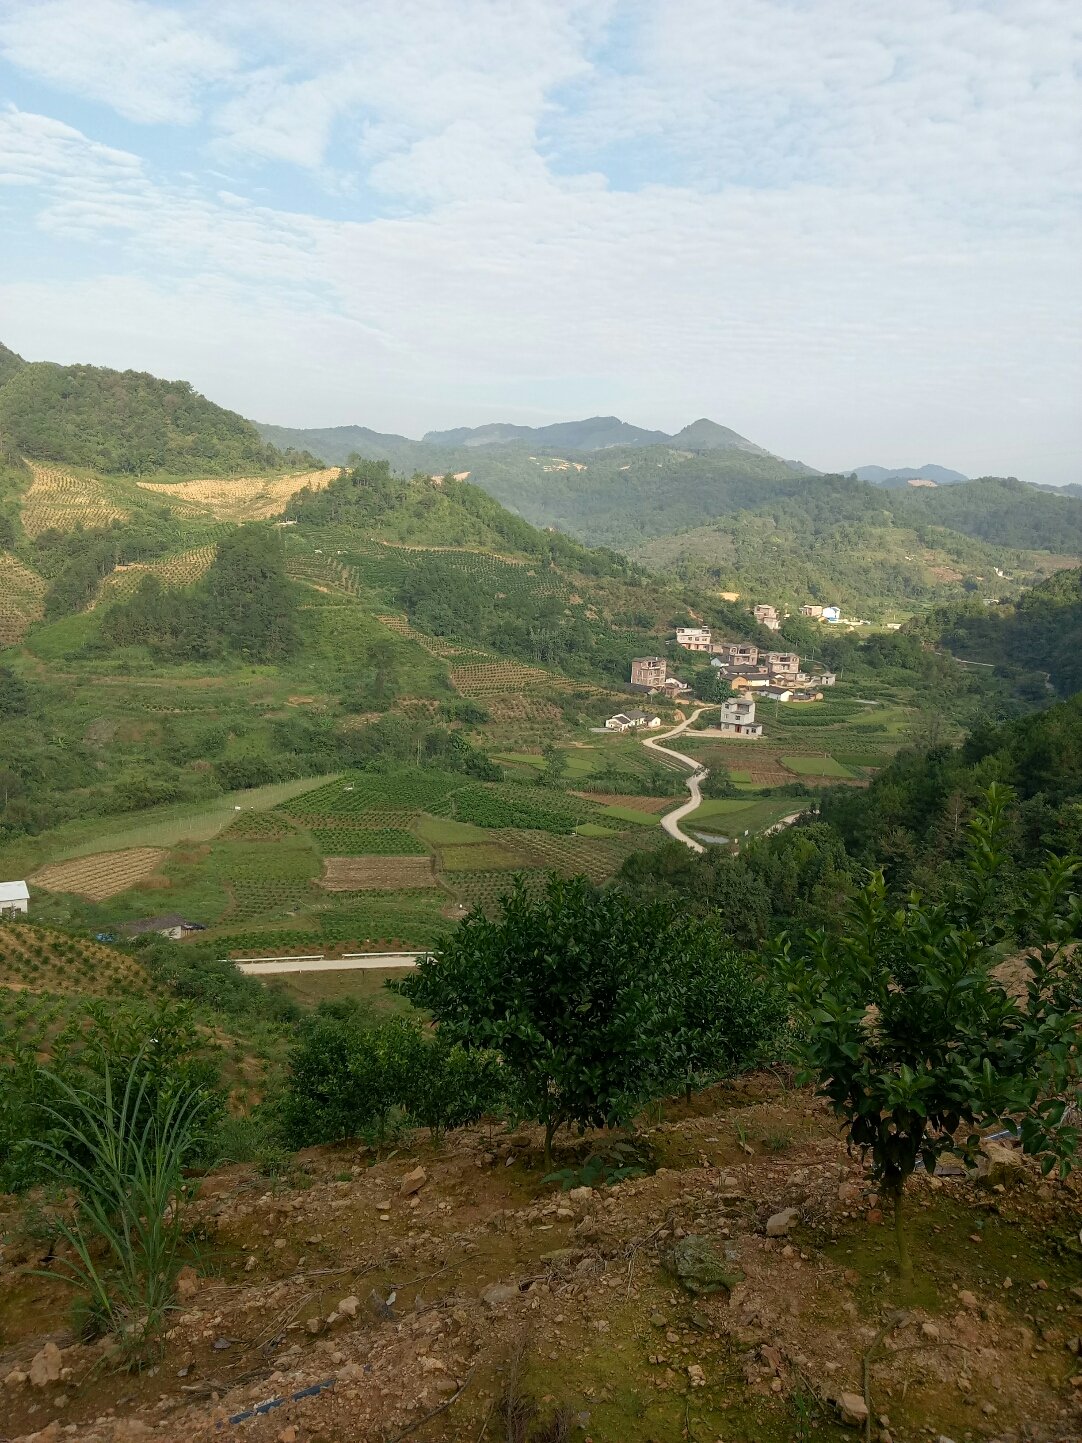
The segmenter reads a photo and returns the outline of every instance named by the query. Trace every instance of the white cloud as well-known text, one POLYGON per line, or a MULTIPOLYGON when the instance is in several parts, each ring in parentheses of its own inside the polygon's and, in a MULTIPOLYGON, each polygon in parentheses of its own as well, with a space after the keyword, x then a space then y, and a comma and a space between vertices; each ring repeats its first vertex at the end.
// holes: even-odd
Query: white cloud
POLYGON ((11 64, 63 90, 104 103, 126 118, 143 123, 189 123, 199 114, 201 91, 235 70, 236 60, 230 48, 169 6, 129 0, 9 0, 0 13, 0 51, 11 64))
MULTIPOLYGON (((249 414, 301 424, 354 421, 417 432, 431 425, 537 413, 541 396, 553 415, 619 409, 641 423, 676 427, 704 412, 813 464, 924 460, 1070 481, 1078 430, 1078 226, 1079 18, 1060 0, 1027 5, 915 0, 902 9, 846 0, 671 0, 601 6, 566 0, 330 0, 306 9, 284 0, 226 0, 212 8, 144 6, 129 32, 132 73, 154 75, 143 11, 166 21, 182 56, 194 34, 217 48, 205 78, 180 66, 161 92, 180 120, 203 114, 215 160, 228 160, 230 194, 140 159, 140 131, 113 150, 46 116, 0 113, 0 205, 25 193, 28 222, 101 258, 102 278, 5 288, 6 341, 37 355, 70 355, 63 336, 99 336, 99 359, 181 373, 249 414), (271 160, 327 185, 335 203, 302 209, 283 185, 262 190, 271 160), (365 219, 350 219, 350 195, 362 196, 365 219)), ((77 93, 106 91, 88 62, 77 93)))

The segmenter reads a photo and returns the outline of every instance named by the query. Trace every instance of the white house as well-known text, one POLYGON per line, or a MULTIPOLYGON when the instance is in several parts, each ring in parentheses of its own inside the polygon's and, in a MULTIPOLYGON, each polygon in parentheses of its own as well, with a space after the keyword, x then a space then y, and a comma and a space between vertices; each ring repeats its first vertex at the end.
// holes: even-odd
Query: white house
POLYGON ((29 893, 26 881, 0 882, 0 915, 28 914, 29 893))
POLYGON ((626 731, 640 728, 655 729, 661 727, 661 718, 656 714, 639 711, 632 711, 625 713, 619 713, 606 720, 605 729, 616 731, 626 731))
POLYGON ((829 623, 838 623, 841 618, 841 609, 837 606, 826 606, 822 608, 821 616, 822 620, 829 623))
POLYGON ((721 706, 720 730, 727 734, 752 738, 761 738, 763 730, 762 724, 755 721, 756 703, 752 700, 741 697, 727 700, 721 706))
POLYGON ((679 646, 688 650, 704 652, 710 650, 712 633, 710 627, 681 627, 676 629, 676 641, 679 646))
POLYGON ((792 699, 794 692, 789 688, 778 686, 770 686, 762 692, 763 699, 781 702, 788 702, 792 699))

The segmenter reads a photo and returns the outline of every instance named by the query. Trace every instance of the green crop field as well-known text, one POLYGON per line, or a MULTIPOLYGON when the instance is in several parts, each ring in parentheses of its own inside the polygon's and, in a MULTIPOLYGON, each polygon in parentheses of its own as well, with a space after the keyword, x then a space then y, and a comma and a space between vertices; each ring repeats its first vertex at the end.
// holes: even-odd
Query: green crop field
POLYGON ((502 869, 516 869, 526 864, 521 855, 492 841, 483 843, 466 845, 449 844, 441 847, 439 853, 441 867, 448 872, 502 869))
POLYGON ((659 822, 659 815, 638 811, 631 807, 614 804, 606 806, 601 809, 601 815, 631 823, 638 826, 650 827, 657 826, 659 822))
POLYGON ((779 759, 787 769, 798 775, 830 777, 850 779, 855 775, 849 768, 830 756, 783 756, 779 759))
POLYGON ((480 843, 488 840, 488 834, 483 828, 447 817, 435 817, 423 814, 418 817, 413 829, 416 835, 421 841, 434 845, 457 843, 463 844, 480 843))

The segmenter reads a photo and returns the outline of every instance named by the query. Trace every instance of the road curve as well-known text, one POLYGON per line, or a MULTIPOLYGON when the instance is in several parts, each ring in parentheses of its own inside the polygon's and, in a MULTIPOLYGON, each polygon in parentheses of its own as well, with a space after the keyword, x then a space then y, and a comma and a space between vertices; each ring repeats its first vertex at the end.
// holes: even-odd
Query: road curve
POLYGON ((700 706, 688 717, 674 728, 658 737, 642 737, 642 744, 649 749, 666 754, 691 769, 691 774, 685 782, 690 794, 689 800, 661 817, 661 826, 671 836, 697 853, 705 853, 705 847, 681 831, 678 824, 682 819, 696 810, 701 802, 701 783, 709 772, 694 758, 661 744, 684 732, 708 707, 700 706))

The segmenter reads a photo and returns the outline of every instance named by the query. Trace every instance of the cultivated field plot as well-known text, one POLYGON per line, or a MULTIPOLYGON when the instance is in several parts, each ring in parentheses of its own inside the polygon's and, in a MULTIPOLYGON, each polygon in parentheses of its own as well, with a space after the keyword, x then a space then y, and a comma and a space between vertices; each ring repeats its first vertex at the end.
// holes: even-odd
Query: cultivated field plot
POLYGON ((223 918, 229 922, 270 919, 295 912, 313 903, 313 892, 307 883, 297 882, 263 881, 247 879, 228 880, 227 887, 232 900, 223 918))
POLYGON ((140 488, 159 494, 183 510, 208 512, 218 520, 237 522, 269 519, 282 513, 291 498, 306 487, 314 491, 323 489, 340 476, 340 468, 334 467, 280 477, 220 478, 199 479, 175 483, 139 482, 140 488))
POLYGON ((326 857, 324 863, 324 872, 320 885, 327 891, 336 892, 409 890, 437 885, 432 858, 428 856, 405 855, 397 856, 360 856, 326 857))
POLYGON ((542 831, 561 833, 571 832, 577 824, 596 818, 596 809, 566 793, 513 783, 493 784, 472 783, 464 786, 427 809, 432 813, 488 828, 535 828, 542 831))
POLYGON ((406 830, 392 827, 375 828, 361 827, 344 827, 315 825, 308 829, 323 856, 340 855, 389 855, 425 854, 426 848, 406 830))
POLYGON ((528 722, 534 724, 560 724, 564 718, 559 706, 542 698, 532 697, 511 691, 493 696, 485 702, 493 723, 500 724, 528 722))
POLYGON ((520 693, 529 689, 542 687, 550 691, 566 691, 572 689, 572 683, 567 679, 541 669, 512 661, 495 661, 450 667, 449 675, 452 686, 463 696, 482 698, 508 693, 520 693))
POLYGON ((782 756, 781 761, 788 770, 800 776, 823 777, 845 779, 852 779, 854 775, 850 769, 830 756, 782 756))
POLYGON ((224 841, 272 841, 296 838, 297 833, 291 819, 279 811, 241 811, 221 835, 224 841))
POLYGON ((88 529, 105 526, 113 519, 124 520, 128 513, 118 507, 109 496, 103 483, 95 477, 78 477, 60 470, 31 464, 33 480, 24 498, 21 509, 21 518, 24 531, 32 538, 51 528, 63 531, 73 530, 79 525, 88 529))
POLYGON ((440 659, 444 659, 461 654, 464 648, 426 635, 414 629, 404 615, 379 615, 376 619, 386 628, 404 639, 414 642, 431 655, 440 659))
POLYGON ((322 591, 356 596, 360 589, 359 580, 356 570, 334 558, 308 550, 301 550, 294 544, 288 547, 286 568, 288 576, 322 591))
POLYGON ((345 774, 334 782, 307 792, 303 797, 282 804, 281 809, 289 815, 304 821, 358 817, 372 813, 377 809, 405 812, 428 809, 465 785, 463 775, 432 769, 403 769, 374 773, 345 774))
POLYGON ((627 807, 639 813, 662 813, 678 805, 683 798, 679 796, 662 797, 579 791, 574 794, 601 807, 627 807))
POLYGON ((459 872, 448 876, 447 882, 461 904, 471 910, 478 908, 487 915, 494 916, 500 911, 500 901, 512 891, 515 885, 521 882, 530 896, 539 896, 545 889, 549 876, 548 870, 524 869, 512 873, 504 871, 459 872))
POLYGON ((0 922, 0 987, 39 992, 87 995, 147 994, 152 990, 149 978, 141 966, 123 953, 102 944, 22 922, 0 922))
POLYGON ((515 870, 528 864, 528 859, 520 852, 509 850, 495 841, 465 845, 451 844, 440 848, 439 855, 442 870, 446 872, 493 870, 515 870))
POLYGON ((29 881, 47 891, 79 895, 91 901, 100 901, 120 894, 137 886, 153 873, 167 854, 163 848, 138 847, 121 851, 97 853, 47 865, 30 876, 29 881))
POLYGON ((145 576, 156 576, 166 589, 175 589, 191 585, 202 577, 211 565, 216 552, 216 545, 206 545, 147 563, 136 563, 118 567, 105 577, 91 607, 105 602, 130 597, 137 589, 145 576))
POLYGON ((41 619, 44 612, 43 600, 47 585, 44 579, 9 552, 0 551, 0 647, 12 645, 18 642, 33 623, 41 619))

